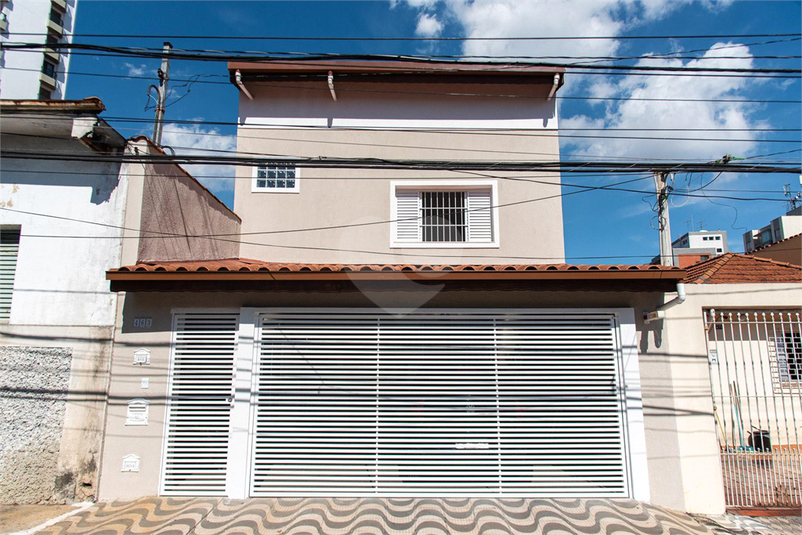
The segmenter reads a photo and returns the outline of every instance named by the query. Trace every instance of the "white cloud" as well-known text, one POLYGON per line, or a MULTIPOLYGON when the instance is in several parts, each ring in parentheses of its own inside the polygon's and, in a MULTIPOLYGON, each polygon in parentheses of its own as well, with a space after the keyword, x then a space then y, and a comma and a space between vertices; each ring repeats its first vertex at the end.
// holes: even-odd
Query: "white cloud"
POLYGON ((440 35, 443 29, 443 24, 434 15, 430 15, 425 13, 421 13, 418 18, 415 34, 422 37, 436 37, 440 35))
POLYGON ((145 64, 141 64, 137 66, 127 62, 123 64, 127 70, 128 76, 141 76, 148 72, 147 66, 145 64))
MULTIPOLYGON (((589 92, 624 98, 608 102, 605 117, 592 119, 583 115, 564 118, 560 121, 561 132, 568 135, 616 136, 616 139, 573 138, 563 137, 562 145, 566 152, 582 156, 664 159, 690 159, 713 160, 727 154, 745 156, 753 152, 758 142, 757 133, 731 130, 767 126, 751 118, 754 107, 746 102, 720 102, 721 99, 735 99, 750 84, 758 83, 741 77, 665 76, 648 75, 627 75, 618 80, 598 82, 599 88, 591 87, 589 92), (570 128, 601 128, 607 129, 596 132, 571 132, 570 128), (639 99, 673 99, 677 98, 695 100, 691 102, 672 100, 634 100, 639 99), (637 129, 677 129, 660 132, 641 131, 637 129), (638 137, 651 137, 651 139, 622 139, 621 136, 638 137), (691 138, 687 141, 660 139, 662 138, 691 138), (716 140, 712 141, 697 141, 698 138, 716 140), (699 130, 685 130, 690 125, 699 130)), ((701 59, 684 62, 678 59, 642 58, 638 65, 665 66, 752 68, 753 64, 748 47, 729 43, 716 43, 701 59), (742 56, 746 59, 728 59, 728 56, 742 56)))
MULTIPOLYGON (((162 145, 171 147, 178 155, 219 155, 234 156, 235 152, 227 153, 218 151, 236 151, 236 135, 224 135, 216 128, 205 129, 199 125, 186 125, 170 123, 165 123, 163 132, 162 145)), ((185 169, 214 193, 229 192, 233 190, 235 171, 234 166, 207 165, 197 164, 199 165, 185 165, 185 169)))
MULTIPOLYGON (((627 29, 642 23, 661 19, 682 6, 695 0, 597 0, 573 1, 543 0, 390 0, 393 7, 401 3, 424 12, 443 6, 440 19, 452 19, 462 25, 465 36, 471 38, 541 36, 545 37, 564 36, 617 36, 627 29)), ((606 56, 615 54, 621 46, 617 39, 593 39, 587 40, 465 41, 462 52, 467 55, 587 56, 606 56)), ((734 0, 703 0, 702 5, 709 9, 729 4, 734 0)))

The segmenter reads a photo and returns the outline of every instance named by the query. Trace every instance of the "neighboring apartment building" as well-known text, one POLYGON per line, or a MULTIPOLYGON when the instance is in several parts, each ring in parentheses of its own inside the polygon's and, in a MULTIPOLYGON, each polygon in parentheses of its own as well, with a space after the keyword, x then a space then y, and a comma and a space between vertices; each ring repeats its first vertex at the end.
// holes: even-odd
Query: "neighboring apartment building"
MULTIPOLYGON (((0 60, 0 98, 17 100, 48 99, 65 99, 68 69, 70 58, 69 51, 55 48, 46 48, 42 50, 3 50, 0 60)), ((47 44, 71 43, 73 34, 78 0, 0 0, 0 41, 47 44)))
POLYGON ((728 252, 727 231, 708 231, 700 230, 686 233, 675 240, 672 244, 672 252, 674 260, 674 265, 684 268, 708 259, 728 252))
POLYGON ((78 101, 0 101, 0 160, 0 232, 2 239, 0 266, 0 411, 0 503, 32 503, 94 499, 96 495, 112 343, 118 300, 103 279, 105 271, 122 263, 151 259, 199 259, 238 255, 238 244, 221 242, 218 249, 213 241, 183 237, 187 224, 203 235, 215 231, 237 234, 239 220, 196 181, 175 165, 120 164, 122 154, 162 153, 144 138, 127 141, 98 115, 105 109, 99 98, 78 101))
MULTIPOLYGON (((664 320, 645 324, 642 316, 663 305, 685 277, 683 269, 661 266, 578 266, 564 263, 559 175, 555 173, 467 172, 462 168, 478 161, 559 161, 555 96, 563 77, 559 70, 488 63, 365 62, 230 65, 231 79, 240 92, 238 152, 253 162, 238 167, 235 206, 243 220, 239 256, 203 261, 157 261, 126 264, 106 272, 113 291, 124 292, 115 337, 99 498, 112 499, 149 495, 247 497, 281 496, 554 497, 628 497, 691 512, 722 512, 725 504, 706 353, 684 352, 686 339, 703 340, 704 330, 670 334, 664 320), (451 169, 427 168, 426 162, 451 162, 451 169), (399 168, 367 168, 378 160, 399 168)), ((207 239, 237 239, 222 230, 207 239)))
POLYGON ((773 220, 766 226, 758 230, 753 230, 743 234, 744 250, 747 254, 755 250, 770 244, 778 242, 794 235, 802 233, 802 206, 799 206, 787 212, 785 216, 779 217, 773 220))

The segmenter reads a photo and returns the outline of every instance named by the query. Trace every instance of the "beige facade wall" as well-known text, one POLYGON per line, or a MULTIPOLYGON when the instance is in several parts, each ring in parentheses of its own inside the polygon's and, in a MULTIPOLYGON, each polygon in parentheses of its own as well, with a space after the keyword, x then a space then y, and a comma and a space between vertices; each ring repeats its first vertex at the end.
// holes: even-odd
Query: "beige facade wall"
MULTIPOLYGON (((141 188, 141 192, 132 192, 132 209, 139 211, 137 228, 142 230, 139 240, 138 261, 180 261, 237 258, 239 254, 239 218, 195 179, 176 164, 131 164, 127 170, 133 188, 141 188), (222 235, 217 238, 188 237, 188 235, 222 235), (164 235, 175 234, 179 236, 172 237, 164 235)), ((133 142, 133 149, 146 154, 162 154, 144 139, 133 142)))
MULTIPOLYGON (((644 326, 640 319, 643 310, 651 310, 663 301, 662 293, 600 292, 490 291, 442 292, 410 281, 407 288, 388 291, 360 283, 359 291, 344 293, 128 293, 119 319, 115 342, 100 495, 103 500, 157 494, 159 489, 172 323, 172 309, 238 309, 242 307, 377 307, 552 308, 556 310, 621 307, 634 308, 637 323, 639 364, 642 381, 648 476, 652 503, 683 510, 723 511, 723 490, 717 457, 709 450, 694 453, 689 460, 681 457, 695 447, 699 438, 714 434, 711 412, 699 417, 698 410, 709 410, 710 389, 705 368, 702 375, 690 377, 681 365, 686 359, 674 357, 669 341, 682 347, 684 335, 668 336, 660 322, 644 326), (150 401, 149 425, 145 427, 125 427, 127 400, 144 397, 150 401), (134 454, 141 458, 140 473, 121 473, 123 456, 134 454), (133 352, 140 348, 151 350, 151 365, 133 366, 133 352), (691 413, 682 410, 688 387, 698 389, 695 409, 691 413), (152 327, 133 329, 133 318, 151 318, 152 327), (149 378, 149 389, 141 389, 142 377, 149 378)), ((693 322, 687 329, 702 331, 701 324, 693 322)))
MULTIPOLYGON (((241 257, 269 261, 331 263, 560 263, 564 258, 560 177, 558 173, 477 173, 438 171, 323 169, 299 168, 299 192, 252 192, 254 167, 238 167, 234 210, 243 218, 241 257), (457 188, 476 180, 495 181, 498 199, 497 247, 391 247, 391 180, 450 181, 457 188)), ((497 161, 512 160, 558 161, 559 152, 555 101, 546 102, 547 90, 540 86, 449 85, 429 87, 425 84, 338 84, 338 101, 310 84, 292 83, 301 89, 253 88, 254 102, 241 98, 237 148, 241 156, 283 155, 304 158, 354 158, 497 161), (445 96, 438 92, 517 94, 522 98, 445 96), (426 91, 425 95, 409 95, 426 91)))

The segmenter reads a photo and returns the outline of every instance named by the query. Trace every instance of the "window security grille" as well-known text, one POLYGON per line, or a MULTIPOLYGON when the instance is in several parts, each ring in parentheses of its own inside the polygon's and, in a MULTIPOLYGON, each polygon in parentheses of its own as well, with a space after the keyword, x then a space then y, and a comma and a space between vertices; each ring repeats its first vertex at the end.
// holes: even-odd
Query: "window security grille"
POLYGON ((15 275, 20 239, 20 227, 14 228, 0 228, 0 321, 8 321, 10 316, 15 275))
POLYGON ((781 383, 797 382, 802 381, 802 334, 798 333, 790 332, 776 337, 775 343, 778 372, 781 383))
POLYGON ((467 235, 467 219, 465 209, 466 192, 438 192, 422 192, 421 209, 423 241, 428 242, 455 242, 466 241, 467 235))
POLYGON ((395 191, 394 234, 394 240, 397 244, 412 243, 493 243, 495 236, 493 221, 492 192, 490 188, 470 189, 463 191, 424 191, 413 189, 400 188, 395 191))
POLYGON ((169 495, 219 496, 225 494, 225 489, 236 341, 238 325, 238 314, 180 314, 175 317, 174 337, 168 405, 166 446, 162 479, 162 494, 169 495))
POLYGON ((335 314, 280 312, 261 315, 255 391, 254 453, 252 458, 251 489, 252 496, 540 496, 627 497, 628 493, 624 432, 624 413, 616 323, 610 314, 565 314, 412 313, 408 315, 344 312, 335 314))
POLYGON ((297 172, 295 167, 270 165, 258 167, 257 171, 256 186, 257 189, 265 189, 288 190, 296 188, 297 172))

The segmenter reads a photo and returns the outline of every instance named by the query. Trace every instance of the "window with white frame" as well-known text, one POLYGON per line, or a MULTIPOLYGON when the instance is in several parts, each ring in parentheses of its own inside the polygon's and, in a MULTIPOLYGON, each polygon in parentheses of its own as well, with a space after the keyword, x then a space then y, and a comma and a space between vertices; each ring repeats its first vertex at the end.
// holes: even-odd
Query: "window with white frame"
POLYGON ((252 191, 257 192, 299 192, 299 170, 294 166, 268 164, 255 167, 252 191))
POLYGON ((392 247, 498 247, 495 182, 456 182, 440 181, 436 183, 428 182, 395 182, 392 186, 392 247))

